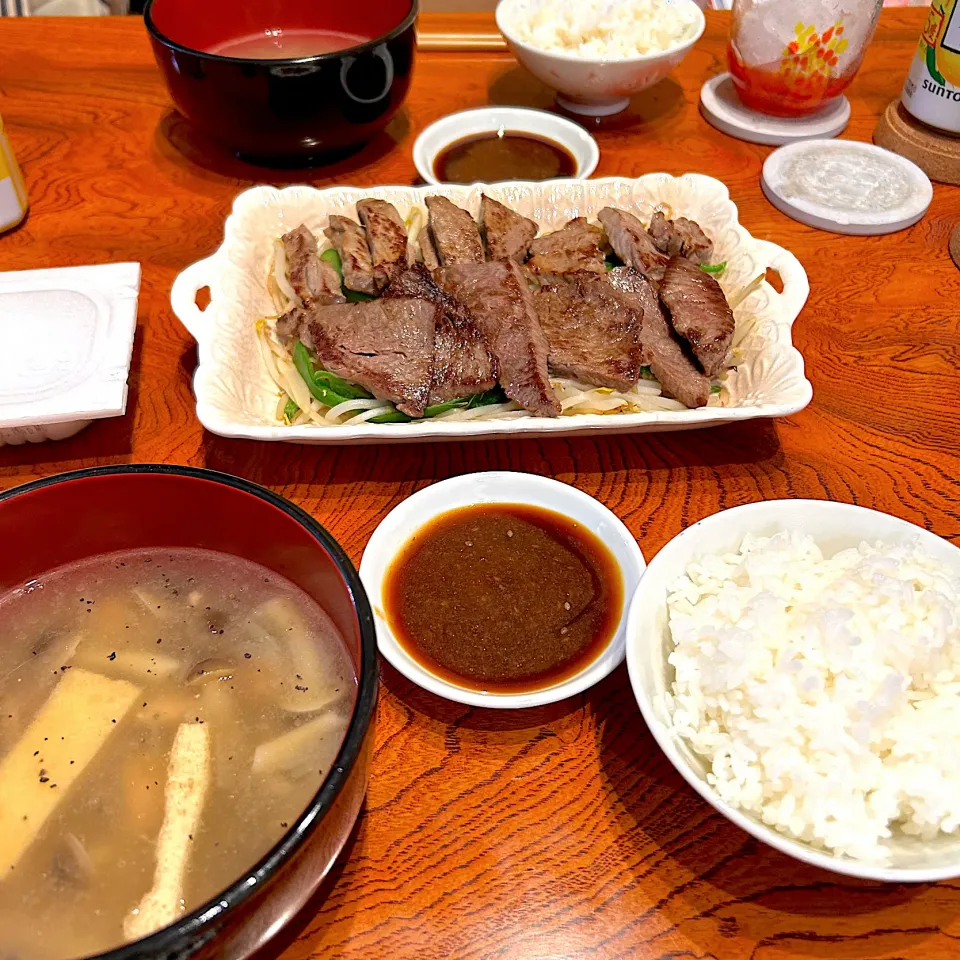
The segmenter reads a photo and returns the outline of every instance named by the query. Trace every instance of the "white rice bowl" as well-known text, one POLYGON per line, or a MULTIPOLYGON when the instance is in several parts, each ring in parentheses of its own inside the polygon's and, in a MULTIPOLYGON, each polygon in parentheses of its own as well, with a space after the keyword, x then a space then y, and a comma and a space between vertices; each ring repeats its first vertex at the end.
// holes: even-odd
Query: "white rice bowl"
POLYGON ((897 518, 852 506, 819 501, 771 501, 728 510, 698 523, 666 545, 649 566, 631 606, 626 652, 631 682, 646 723, 682 776, 723 814, 758 838, 799 859, 854 876, 901 881, 930 881, 960 874, 960 549, 897 518))

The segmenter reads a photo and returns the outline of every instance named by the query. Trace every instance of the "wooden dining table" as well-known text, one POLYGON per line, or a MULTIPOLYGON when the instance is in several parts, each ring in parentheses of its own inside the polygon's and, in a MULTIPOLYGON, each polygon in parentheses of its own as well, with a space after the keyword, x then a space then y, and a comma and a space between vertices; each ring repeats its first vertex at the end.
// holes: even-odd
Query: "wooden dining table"
MULTIPOLYGON (((249 166, 214 146, 172 109, 139 18, 0 20, 0 108, 32 202, 28 221, 0 239, 0 270, 130 261, 142 263, 142 284, 126 416, 95 422, 70 440, 0 448, 0 488, 86 466, 153 461, 203 466, 249 478, 299 503, 331 531, 357 564, 370 535, 389 510, 415 491, 450 476, 493 469, 525 471, 560 479, 598 498, 626 522, 648 560, 684 528, 716 511, 762 499, 810 497, 855 503, 894 514, 960 544, 960 276, 946 249, 960 215, 960 188, 937 185, 929 213, 907 231, 883 237, 847 237, 816 231, 777 212, 760 192, 760 170, 770 148, 738 141, 713 130, 698 113, 699 86, 724 68, 728 14, 709 13, 706 35, 672 76, 640 95, 617 117, 589 125, 602 150, 597 176, 698 172, 724 180, 749 232, 793 250, 809 274, 811 294, 793 330, 815 392, 809 408, 794 416, 691 432, 404 445, 317 447, 224 439, 200 428, 191 389, 196 346, 170 310, 169 291, 177 272, 217 248, 233 196, 252 183, 409 184, 416 180, 410 149, 417 132, 442 115, 486 103, 551 107, 553 97, 500 46, 490 14, 424 16, 413 86, 402 111, 368 147, 334 166, 281 172, 249 166)), ((960 954, 960 883, 900 885, 859 881, 809 867, 763 845, 714 812, 675 772, 642 722, 624 666, 586 693, 545 708, 496 712, 449 703, 418 688, 383 663, 374 763, 362 816, 336 867, 306 908, 274 940, 257 960, 416 958, 551 960, 581 958, 942 959, 960 954)), ((881 111, 899 94, 925 14, 922 10, 886 11, 849 96, 853 113, 844 137, 868 142, 881 111)))

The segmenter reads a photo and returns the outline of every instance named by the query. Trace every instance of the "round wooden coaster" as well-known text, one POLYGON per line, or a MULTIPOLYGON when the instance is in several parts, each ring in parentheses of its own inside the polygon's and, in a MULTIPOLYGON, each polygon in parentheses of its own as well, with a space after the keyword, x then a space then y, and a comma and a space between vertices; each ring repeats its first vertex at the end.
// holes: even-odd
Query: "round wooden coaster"
POLYGON ((960 268, 960 226, 957 226, 953 232, 950 240, 948 249, 951 257, 957 267, 960 268))
POLYGON ((914 119, 903 107, 899 99, 889 104, 876 126, 873 137, 875 144, 912 160, 931 178, 939 182, 960 185, 960 138, 940 133, 914 119))

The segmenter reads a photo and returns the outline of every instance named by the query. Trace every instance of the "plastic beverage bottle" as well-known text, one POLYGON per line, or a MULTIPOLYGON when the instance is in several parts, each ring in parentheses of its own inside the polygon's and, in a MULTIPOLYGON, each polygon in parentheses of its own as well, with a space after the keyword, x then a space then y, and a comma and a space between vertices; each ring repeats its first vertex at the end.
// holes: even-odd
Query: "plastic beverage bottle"
POLYGON ((933 127, 955 134, 960 134, 960 11, 955 0, 933 0, 928 17, 917 47, 901 98, 904 108, 918 120, 933 127))
POLYGON ((25 216, 28 208, 27 196, 22 177, 8 140, 4 131, 2 117, 0 117, 0 233, 19 224, 25 216))

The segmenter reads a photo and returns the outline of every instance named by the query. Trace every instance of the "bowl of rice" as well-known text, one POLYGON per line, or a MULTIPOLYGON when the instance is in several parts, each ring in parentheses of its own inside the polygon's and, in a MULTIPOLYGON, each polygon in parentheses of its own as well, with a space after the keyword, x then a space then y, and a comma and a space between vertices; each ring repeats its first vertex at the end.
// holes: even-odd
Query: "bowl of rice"
POLYGON ((684 58, 705 30, 704 14, 693 0, 548 0, 501 0, 495 13, 498 27, 518 61, 540 80, 557 91, 558 105, 571 112, 591 116, 603 116, 620 112, 628 106, 630 97, 664 79, 684 58))
POLYGON ((647 727, 685 780, 723 815, 758 839, 801 861, 854 877, 893 882, 931 882, 960 876, 960 549, 928 531, 891 516, 855 506, 824 501, 786 500, 757 503, 724 511, 695 524, 670 542, 650 563, 631 604, 627 633, 627 662, 632 686, 647 727))

